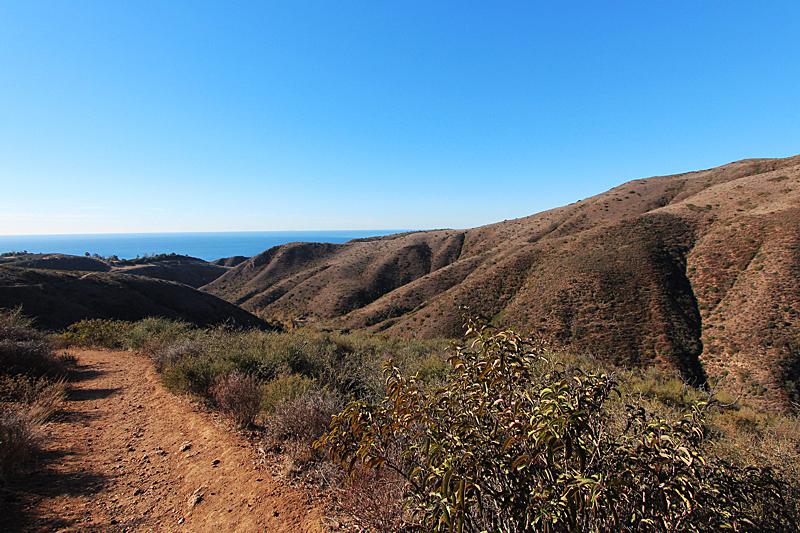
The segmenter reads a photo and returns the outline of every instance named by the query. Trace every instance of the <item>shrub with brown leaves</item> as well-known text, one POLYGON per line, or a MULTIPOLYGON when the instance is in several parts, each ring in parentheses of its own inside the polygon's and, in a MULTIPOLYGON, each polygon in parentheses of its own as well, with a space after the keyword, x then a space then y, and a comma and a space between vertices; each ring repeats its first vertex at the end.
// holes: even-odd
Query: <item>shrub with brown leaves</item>
POLYGON ((247 427, 252 425, 260 411, 261 401, 260 383, 256 378, 237 371, 223 376, 218 376, 209 393, 217 407, 232 420, 242 427, 247 427))

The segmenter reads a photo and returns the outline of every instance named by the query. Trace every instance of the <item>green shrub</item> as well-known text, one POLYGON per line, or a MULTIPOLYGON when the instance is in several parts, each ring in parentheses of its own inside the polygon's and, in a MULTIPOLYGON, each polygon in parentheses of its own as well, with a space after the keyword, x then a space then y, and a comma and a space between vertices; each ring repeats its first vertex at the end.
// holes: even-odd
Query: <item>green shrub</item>
POLYGON ((210 400, 209 392, 217 377, 229 374, 237 370, 236 365, 229 360, 218 358, 206 354, 201 356, 185 357, 173 364, 166 366, 162 375, 162 379, 167 387, 176 392, 187 392, 210 400))
POLYGON ((205 340, 198 338, 184 338, 171 343, 166 343, 155 350, 151 357, 157 372, 162 373, 167 366, 175 364, 187 357, 199 357, 208 352, 208 344, 205 340))
POLYGON ((124 347, 125 337, 132 326, 131 322, 103 319, 85 319, 68 326, 60 336, 63 342, 68 346, 74 346, 117 349, 124 347))
POLYGON ((191 336, 194 331, 194 326, 186 322, 169 320, 164 318, 150 317, 130 324, 122 338, 122 347, 129 350, 138 351, 151 356, 164 346, 174 343, 191 336))
POLYGON ((697 402, 676 419, 663 419, 630 398, 615 402, 619 389, 610 374, 551 363, 512 331, 496 332, 471 320, 466 323, 470 344, 459 348, 449 360, 454 371, 441 389, 428 393, 416 377, 407 378, 390 362, 384 366, 388 393, 380 404, 355 401, 333 419, 330 430, 315 444, 328 450, 332 458, 353 472, 360 463, 364 469, 389 468, 405 478, 410 524, 423 531, 529 531, 558 532, 587 531, 795 531, 796 504, 786 496, 788 488, 768 469, 743 469, 704 455, 704 403, 697 402))
POLYGON ((285 372, 280 374, 274 379, 266 383, 262 387, 262 399, 261 406, 264 411, 269 414, 273 413, 279 405, 290 402, 316 388, 316 383, 314 379, 302 375, 285 372))

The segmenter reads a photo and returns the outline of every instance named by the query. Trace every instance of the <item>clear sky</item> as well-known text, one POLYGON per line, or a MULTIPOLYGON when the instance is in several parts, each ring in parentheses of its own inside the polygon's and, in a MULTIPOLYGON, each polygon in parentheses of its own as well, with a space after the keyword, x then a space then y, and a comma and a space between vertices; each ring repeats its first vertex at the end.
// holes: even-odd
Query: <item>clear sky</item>
POLYGON ((749 157, 784 157, 800 153, 800 1, 464 1, 168 1, 0 1, 0 234, 352 229, 466 228, 523 216, 582 199, 632 179, 702 169, 749 157))

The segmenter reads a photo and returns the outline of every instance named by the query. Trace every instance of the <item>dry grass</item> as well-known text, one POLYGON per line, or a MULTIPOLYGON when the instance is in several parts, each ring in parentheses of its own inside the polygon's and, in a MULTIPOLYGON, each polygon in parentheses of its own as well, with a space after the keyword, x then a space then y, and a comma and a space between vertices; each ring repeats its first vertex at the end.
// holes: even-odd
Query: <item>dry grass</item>
POLYGON ((65 399, 67 387, 64 379, 54 382, 44 379, 31 380, 21 376, 9 377, 0 378, 0 397, 3 401, 0 407, 0 481, 5 483, 19 466, 32 456, 38 448, 42 426, 59 408, 65 399))
POLYGON ((241 427, 247 427, 253 424, 261 408, 261 396, 260 383, 255 377, 244 374, 237 370, 228 375, 218 377, 210 390, 210 394, 214 402, 220 411, 241 427))
POLYGON ((338 501, 344 513, 357 518, 360 526, 378 533, 391 533, 402 531, 406 525, 404 507, 403 490, 405 482, 400 476, 386 469, 365 471, 359 468, 353 474, 336 492, 338 501))
POLYGON ((278 450, 286 455, 296 464, 304 464, 316 459, 324 459, 323 454, 312 447, 313 442, 328 430, 333 415, 341 410, 342 405, 338 397, 328 391, 320 390, 309 390, 300 396, 280 403, 275 409, 274 413, 266 420, 265 429, 265 445, 267 449, 278 450))
POLYGON ((69 361, 65 358, 59 358, 49 346, 44 335, 31 327, 31 321, 22 315, 19 310, 0 311, 0 481, 5 483, 19 466, 35 452, 40 437, 42 425, 56 412, 66 396, 67 385, 63 376, 69 361))

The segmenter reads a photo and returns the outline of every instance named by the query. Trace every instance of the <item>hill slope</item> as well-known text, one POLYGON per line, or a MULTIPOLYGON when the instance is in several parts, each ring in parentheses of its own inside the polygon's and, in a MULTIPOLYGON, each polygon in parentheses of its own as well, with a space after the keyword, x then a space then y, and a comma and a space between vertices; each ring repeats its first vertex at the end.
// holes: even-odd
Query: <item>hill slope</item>
POLYGON ((800 361, 800 328, 796 316, 800 306, 800 156, 776 160, 746 160, 699 172, 635 180, 580 202, 527 217, 463 231, 440 230, 353 241, 342 245, 296 243, 273 248, 233 268, 203 289, 256 313, 335 326, 380 331, 409 336, 460 335, 461 305, 490 317, 494 323, 546 338, 557 346, 592 353, 605 360, 626 365, 660 364, 677 368, 692 382, 725 377, 724 386, 761 397, 765 402, 783 405, 796 395, 800 361))
POLYGON ((210 263, 197 258, 173 254, 130 260, 110 260, 98 257, 78 256, 55 253, 45 254, 7 253, 0 256, 0 265, 53 270, 93 272, 119 272, 179 282, 192 287, 198 288, 212 281, 227 271, 230 265, 222 262, 236 263, 237 257, 210 263))
POLYGON ((54 330, 62 329, 82 319, 93 318, 136 320, 152 316, 186 321, 203 327, 226 323, 235 326, 249 328, 269 328, 265 322, 240 308, 211 295, 179 283, 122 273, 104 272, 61 271, 0 266, 0 307, 11 308, 21 307, 25 314, 34 318, 37 327, 54 330))

